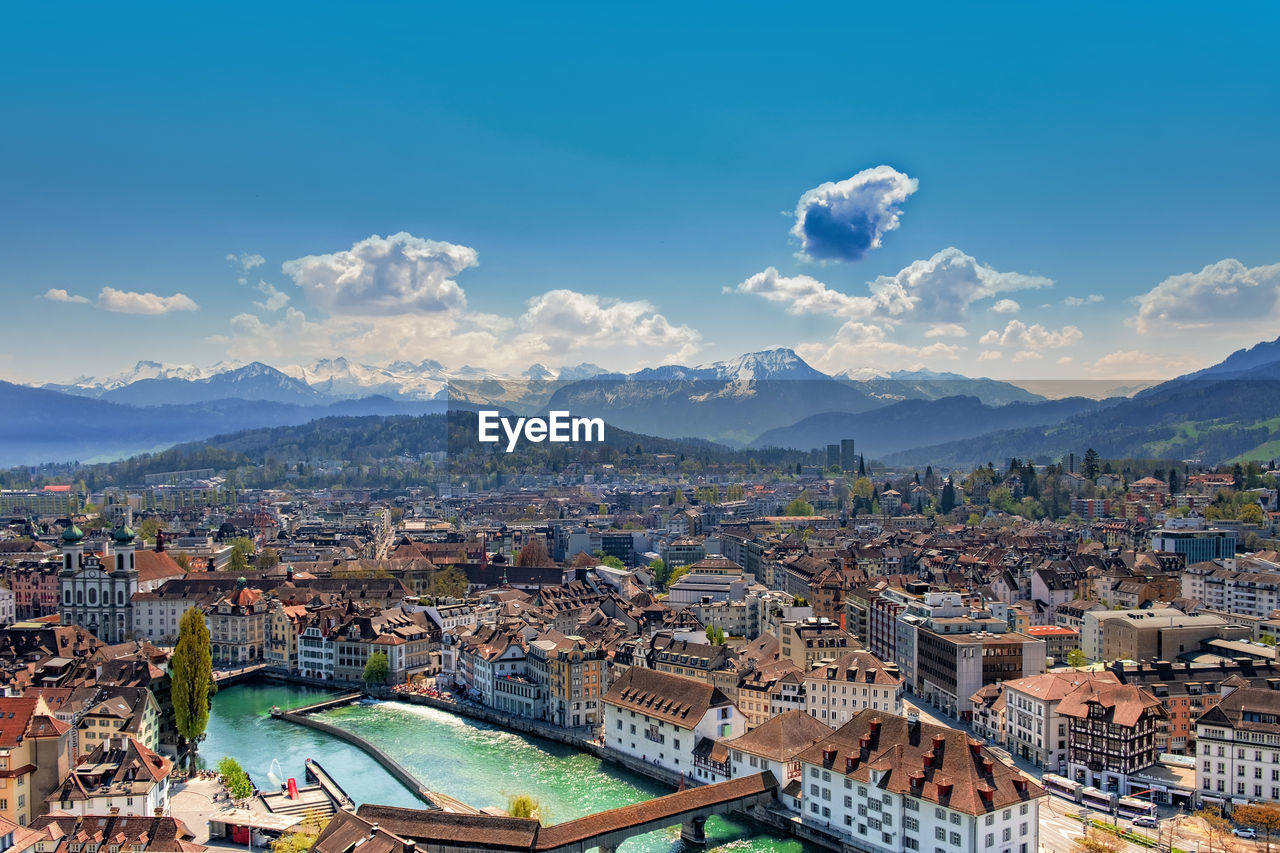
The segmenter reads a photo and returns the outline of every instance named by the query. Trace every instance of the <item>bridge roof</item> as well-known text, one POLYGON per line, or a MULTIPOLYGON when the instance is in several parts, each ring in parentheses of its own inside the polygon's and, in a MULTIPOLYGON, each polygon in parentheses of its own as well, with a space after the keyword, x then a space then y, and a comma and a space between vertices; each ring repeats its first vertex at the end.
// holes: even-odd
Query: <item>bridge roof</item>
MULTIPOLYGON (((375 805, 361 805, 356 814, 360 820, 403 839, 450 847, 482 847, 486 849, 510 851, 549 851, 567 845, 587 841, 598 836, 652 823, 677 823, 686 813, 728 804, 777 790, 777 781, 771 772, 758 774, 715 784, 697 787, 544 828, 537 820, 475 814, 466 814, 375 805)), ((322 853, 341 853, 342 847, 338 843, 318 844, 315 848, 322 853)))

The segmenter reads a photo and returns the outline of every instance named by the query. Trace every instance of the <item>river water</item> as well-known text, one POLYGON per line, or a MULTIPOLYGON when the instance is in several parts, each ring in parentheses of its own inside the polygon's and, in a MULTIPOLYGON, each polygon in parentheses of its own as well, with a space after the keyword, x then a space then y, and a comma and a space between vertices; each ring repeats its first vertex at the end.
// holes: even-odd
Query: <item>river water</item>
MULTIPOLYGON (((360 735, 389 753, 426 786, 475 807, 506 807, 510 796, 529 793, 540 803, 543 823, 557 823, 671 792, 664 787, 564 745, 521 735, 423 706, 386 702, 370 705, 353 704, 322 713, 319 719, 360 735)), ((213 767, 224 754, 235 757, 263 790, 271 787, 268 777, 272 769, 282 780, 293 776, 303 785, 303 763, 308 756, 320 762, 358 803, 375 803, 420 808, 423 804, 378 764, 357 748, 321 732, 268 717, 272 704, 286 709, 312 703, 330 694, 317 689, 259 681, 228 687, 215 695, 205 741, 199 746, 202 764, 213 767)), ((760 834, 748 825, 713 817, 707 824, 708 848, 742 853, 805 853, 810 849, 793 839, 760 834)), ((678 839, 679 827, 634 838, 622 846, 623 853, 675 853, 685 847, 678 839)))

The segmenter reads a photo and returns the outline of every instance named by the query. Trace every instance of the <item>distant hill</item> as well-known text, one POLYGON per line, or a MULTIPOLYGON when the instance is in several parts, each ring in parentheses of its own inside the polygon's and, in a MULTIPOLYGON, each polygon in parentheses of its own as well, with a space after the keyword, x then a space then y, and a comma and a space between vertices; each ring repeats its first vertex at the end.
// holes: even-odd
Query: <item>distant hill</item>
POLYGON ((880 457, 924 444, 971 437, 990 432, 995 424, 1010 428, 1050 424, 1113 404, 1081 398, 991 406, 972 396, 957 396, 934 400, 908 400, 861 414, 828 412, 808 417, 788 426, 767 431, 749 443, 753 447, 786 447, 800 449, 820 448, 853 437, 859 452, 868 457, 880 457))
POLYGON ((914 371, 895 371, 886 376, 867 379, 857 379, 846 374, 838 377, 872 396, 890 401, 915 399, 930 400, 964 396, 976 398, 988 406, 1001 406, 1013 403, 1028 403, 1044 401, 1044 396, 1007 382, 985 378, 972 378, 954 373, 918 370, 914 371))
POLYGON ((226 399, 187 404, 139 407, 0 381, 0 410, 6 413, 0 420, 0 466, 74 460, 101 461, 120 458, 247 427, 299 424, 332 415, 421 414, 444 411, 444 402, 402 402, 376 397, 306 406, 255 400, 226 399))

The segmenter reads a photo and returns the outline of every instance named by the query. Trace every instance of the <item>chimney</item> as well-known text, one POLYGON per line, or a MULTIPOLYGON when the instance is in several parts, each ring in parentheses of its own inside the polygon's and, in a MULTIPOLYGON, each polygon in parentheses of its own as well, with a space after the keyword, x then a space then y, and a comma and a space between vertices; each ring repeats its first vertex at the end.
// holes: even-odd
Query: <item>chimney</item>
POLYGON ((981 755, 982 741, 975 739, 970 739, 969 744, 972 754, 976 756, 981 755))
POLYGON ((941 733, 935 733, 932 739, 933 748, 935 752, 942 750, 945 744, 945 736, 941 733))

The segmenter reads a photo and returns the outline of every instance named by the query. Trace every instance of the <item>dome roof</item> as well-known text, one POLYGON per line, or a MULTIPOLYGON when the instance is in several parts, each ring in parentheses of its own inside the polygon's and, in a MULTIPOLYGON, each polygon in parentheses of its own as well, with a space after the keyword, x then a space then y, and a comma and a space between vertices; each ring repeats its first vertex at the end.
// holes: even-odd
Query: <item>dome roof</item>
POLYGON ((62 540, 69 543, 81 541, 85 537, 83 532, 77 525, 73 524, 62 532, 62 540))
POLYGON ((122 524, 112 531, 112 537, 116 543, 123 544, 131 543, 135 538, 135 534, 133 530, 124 524, 122 524))

